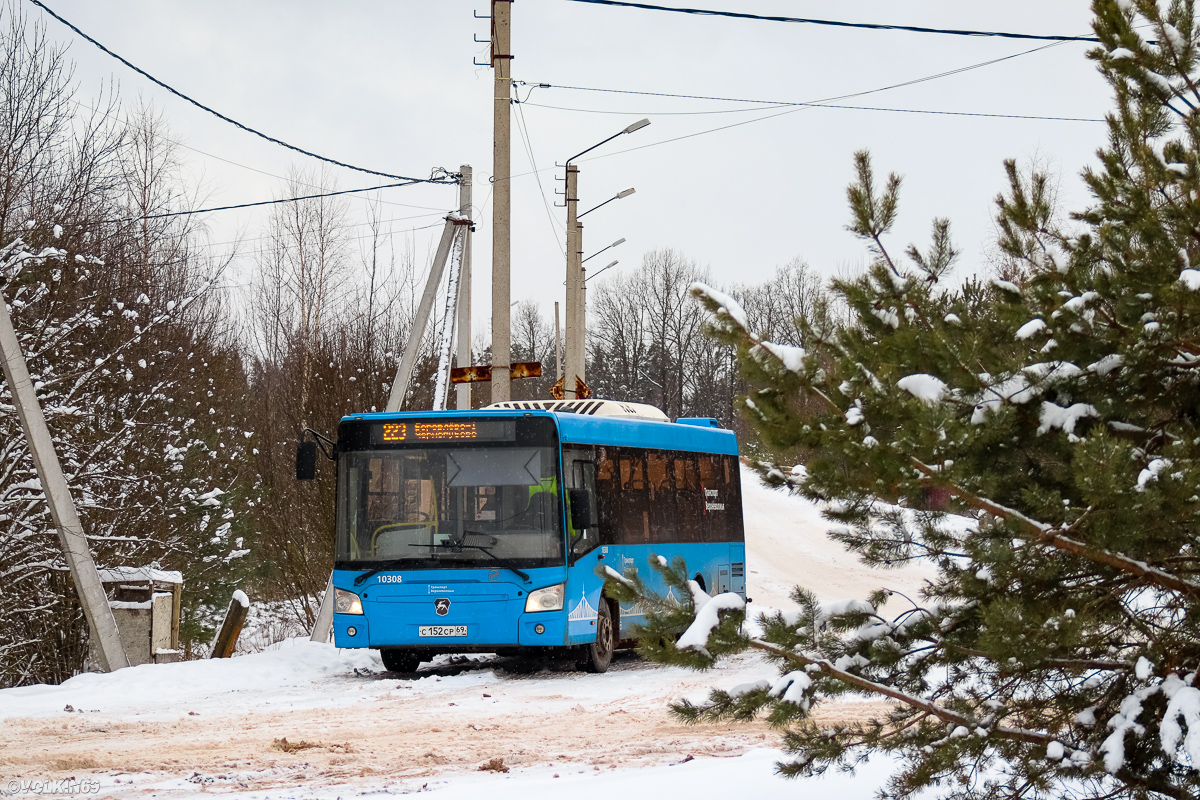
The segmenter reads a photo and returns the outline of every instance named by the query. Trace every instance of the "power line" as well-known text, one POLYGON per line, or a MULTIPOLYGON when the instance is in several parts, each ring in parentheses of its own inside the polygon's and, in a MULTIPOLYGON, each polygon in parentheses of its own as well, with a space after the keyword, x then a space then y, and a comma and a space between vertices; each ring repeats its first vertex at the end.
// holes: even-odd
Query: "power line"
POLYGON ((897 31, 964 36, 1070 42, 1068 41, 1101 42, 1099 38, 1088 36, 1040 35, 1010 32, 931 28, 927 27, 870 23, 856 23, 823 19, 760 15, 738 12, 689 8, 671 7, 620 0, 568 0, 574 2, 657 11, 672 12, 704 16, 713 16, 760 21, 806 24, 850 28, 897 31))
POLYGON ((742 109, 729 109, 714 111, 696 112, 611 111, 596 109, 573 108, 530 103, 525 104, 537 107, 571 112, 609 114, 631 116, 642 116, 684 114, 689 115, 763 111, 772 110, 783 107, 804 107, 936 115, 944 115, 989 118, 1029 120, 1082 122, 1100 123, 1106 121, 1101 118, 1083 118, 974 112, 902 108, 874 107, 850 105, 796 102, 771 105, 742 109))
MULTIPOLYGON (((314 189, 322 188, 317 184, 313 184, 280 175, 231 160, 221 156, 198 149, 181 141, 160 135, 161 140, 167 143, 233 166, 290 183, 294 185, 314 189)), ((440 214, 450 213, 445 210, 437 207, 418 205, 380 199, 379 202, 387 205, 433 211, 440 214)), ((79 107, 102 115, 115 122, 122 123, 122 121, 106 111, 74 98, 69 98, 72 103, 79 107)), ((372 202, 367 198, 359 198, 367 202, 372 202)))
POLYGON ((444 184, 457 182, 457 177, 441 168, 436 168, 429 178, 414 178, 377 171, 356 166, 317 154, 268 135, 232 119, 186 95, 146 72, 106 47, 55 12, 39 0, 28 0, 33 4, 69 28, 81 37, 105 53, 172 94, 228 123, 270 142, 310 157, 344 168, 364 173, 407 182, 399 185, 408 185, 416 183, 444 184))
MULTIPOLYGON (((700 131, 638 146, 610 152, 587 159, 592 160, 609 157, 691 138, 758 122, 816 107, 823 107, 835 102, 926 82, 984 67, 1050 48, 1061 46, 1065 42, 1052 42, 1032 49, 1009 55, 878 88, 810 101, 804 104, 794 103, 782 111, 756 118, 700 131)), ((559 86, 558 88, 621 94, 640 94, 691 99, 710 99, 743 102, 740 98, 718 98, 702 96, 648 92, 638 92, 630 90, 559 86)), ((776 107, 789 104, 774 103, 776 107)))
POLYGON ((417 181, 411 180, 407 182, 332 192, 272 200, 209 208, 149 215, 116 220, 108 220, 107 223, 121 223, 191 215, 294 202, 377 190, 407 186, 417 181))
MULTIPOLYGON (((453 212, 447 209, 439 212, 431 213, 354 223, 349 223, 342 226, 348 229, 375 226, 383 227, 393 223, 435 216, 443 218, 453 212)), ((270 234, 265 235, 218 242, 203 242, 200 246, 214 248, 235 245, 249 244, 272 239, 270 234)), ((445 223, 440 220, 429 225, 395 231, 383 231, 381 235, 390 235, 394 233, 402 233, 425 229, 429 227, 441 226, 445 223)), ((355 241, 364 238, 370 238, 371 234, 353 237, 355 241)))
POLYGON ((531 137, 528 131, 528 127, 524 117, 522 105, 518 104, 515 117, 518 129, 532 169, 549 223, 556 243, 561 253, 565 256, 565 251, 556 226, 554 217, 550 209, 550 205, 545 192, 533 153, 531 137))

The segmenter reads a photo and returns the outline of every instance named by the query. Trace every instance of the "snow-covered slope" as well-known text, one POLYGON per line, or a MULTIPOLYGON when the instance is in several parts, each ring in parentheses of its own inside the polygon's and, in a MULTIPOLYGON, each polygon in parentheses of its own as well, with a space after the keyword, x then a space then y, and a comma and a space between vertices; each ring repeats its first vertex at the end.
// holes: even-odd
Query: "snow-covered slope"
POLYGON ((747 593, 757 604, 777 608, 794 608, 789 598, 792 586, 799 584, 813 592, 824 601, 865 598, 868 592, 881 588, 894 589, 916 599, 923 581, 934 574, 929 567, 915 566, 884 570, 868 568, 825 533, 835 525, 822 518, 820 509, 814 504, 785 490, 766 487, 752 469, 742 467, 743 510, 746 536, 748 576, 747 593))

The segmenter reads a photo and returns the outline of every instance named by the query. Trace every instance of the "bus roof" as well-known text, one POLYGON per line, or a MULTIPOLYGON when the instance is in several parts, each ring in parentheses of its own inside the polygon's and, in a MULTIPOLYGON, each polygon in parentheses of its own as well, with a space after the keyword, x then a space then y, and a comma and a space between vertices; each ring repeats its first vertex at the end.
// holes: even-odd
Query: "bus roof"
POLYGON ((547 416, 555 419, 562 443, 587 444, 649 448, 732 455, 738 455, 738 446, 735 434, 729 430, 684 422, 654 421, 633 417, 605 417, 537 409, 474 409, 467 411, 411 411, 391 413, 367 413, 350 415, 342 418, 342 422, 467 416, 489 417, 547 416))

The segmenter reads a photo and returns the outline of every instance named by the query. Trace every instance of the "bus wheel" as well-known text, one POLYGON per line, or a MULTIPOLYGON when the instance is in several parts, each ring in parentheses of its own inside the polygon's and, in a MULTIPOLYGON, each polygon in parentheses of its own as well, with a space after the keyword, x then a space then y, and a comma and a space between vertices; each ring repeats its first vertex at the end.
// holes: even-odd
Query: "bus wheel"
POLYGON ((401 673, 410 673, 415 672, 424 659, 421 653, 407 650, 387 649, 379 651, 381 656, 384 667, 389 671, 401 673))
POLYGON ((602 673, 606 672, 612 660, 615 646, 615 631, 609 604, 601 597, 596 624, 596 641, 586 647, 584 660, 579 664, 580 668, 593 673, 602 673))

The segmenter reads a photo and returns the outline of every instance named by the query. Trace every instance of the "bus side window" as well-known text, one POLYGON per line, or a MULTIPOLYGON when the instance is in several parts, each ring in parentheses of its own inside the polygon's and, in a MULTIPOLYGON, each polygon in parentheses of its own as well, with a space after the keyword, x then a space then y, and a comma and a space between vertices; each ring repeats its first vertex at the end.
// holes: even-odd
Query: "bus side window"
POLYGON ((722 455, 699 454, 697 458, 699 466, 700 481, 703 497, 703 515, 701 527, 701 542, 718 542, 727 540, 727 525, 729 516, 728 493, 726 489, 726 466, 722 455))
POLYGON ((726 505, 727 509, 727 523, 726 534, 729 541, 740 542, 745 541, 740 484, 740 463, 737 456, 724 456, 726 471, 728 476, 726 505))
POLYGON ((615 543, 618 539, 617 533, 619 529, 618 502, 620 487, 617 464, 611 457, 611 448, 600 447, 597 451, 596 472, 597 492, 597 510, 602 540, 607 544, 615 543))
POLYGON ((619 470, 621 483, 618 501, 620 524, 620 542, 624 544, 643 544, 651 542, 650 509, 650 501, 645 472, 645 459, 641 451, 621 448, 618 455, 619 470))
POLYGON ((674 481, 676 489, 676 508, 679 542, 696 543, 704 540, 701 528, 703 520, 704 499, 701 493, 695 458, 691 453, 678 452, 674 454, 673 461, 674 481))

